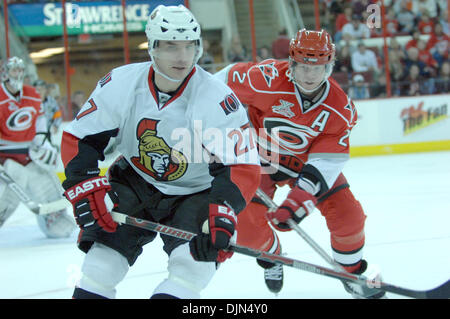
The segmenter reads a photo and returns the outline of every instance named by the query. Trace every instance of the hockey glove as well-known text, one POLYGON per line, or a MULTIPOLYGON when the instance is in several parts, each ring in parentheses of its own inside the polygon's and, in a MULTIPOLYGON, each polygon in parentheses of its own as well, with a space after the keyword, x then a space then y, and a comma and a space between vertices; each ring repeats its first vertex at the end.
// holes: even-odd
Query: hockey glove
POLYGON ((193 238, 190 242, 190 251, 196 261, 210 261, 223 262, 232 256, 233 252, 224 250, 229 246, 230 240, 234 234, 237 221, 237 217, 231 209, 224 205, 214 204, 209 204, 209 218, 205 223, 201 233, 193 238))
POLYGON ((317 201, 315 197, 309 193, 305 191, 296 185, 289 193, 287 197, 284 202, 280 205, 276 211, 268 213, 268 217, 271 222, 276 229, 282 231, 289 231, 293 229, 287 224, 287 220, 290 219, 294 220, 297 224, 301 222, 301 220, 309 214, 313 212, 317 201))
POLYGON ((81 229, 102 229, 108 232, 113 232, 117 229, 117 224, 112 218, 110 212, 117 207, 119 202, 117 194, 112 190, 107 178, 102 176, 98 176, 84 181, 66 190, 64 194, 67 199, 72 203, 74 211, 75 220, 81 229))
POLYGON ((37 135, 33 140, 30 146, 29 151, 29 155, 30 159, 40 167, 48 171, 55 171, 57 164, 58 153, 58 149, 49 142, 49 140, 39 135, 37 135))

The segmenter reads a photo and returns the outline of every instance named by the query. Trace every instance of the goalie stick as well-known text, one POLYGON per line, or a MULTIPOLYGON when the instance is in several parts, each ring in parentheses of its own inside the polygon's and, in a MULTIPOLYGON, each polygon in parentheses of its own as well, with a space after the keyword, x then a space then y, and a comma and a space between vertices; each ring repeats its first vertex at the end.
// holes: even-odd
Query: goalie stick
POLYGON ((52 202, 46 203, 37 203, 31 199, 25 191, 9 176, 0 164, 0 181, 4 182, 18 197, 20 201, 26 205, 34 214, 41 215, 53 213, 70 206, 70 203, 64 198, 52 202))
MULTIPOLYGON (((248 247, 231 244, 229 249, 237 253, 264 260, 269 262, 276 263, 336 279, 343 281, 347 281, 393 293, 414 298, 427 299, 446 299, 450 298, 450 280, 435 288, 427 290, 416 290, 405 288, 379 281, 373 282, 364 276, 341 272, 335 270, 279 255, 269 253, 253 249, 248 247)), ((122 213, 113 211, 111 214, 114 220, 120 224, 124 224, 164 234, 184 240, 190 241, 196 234, 194 233, 142 219, 132 217, 122 213)))

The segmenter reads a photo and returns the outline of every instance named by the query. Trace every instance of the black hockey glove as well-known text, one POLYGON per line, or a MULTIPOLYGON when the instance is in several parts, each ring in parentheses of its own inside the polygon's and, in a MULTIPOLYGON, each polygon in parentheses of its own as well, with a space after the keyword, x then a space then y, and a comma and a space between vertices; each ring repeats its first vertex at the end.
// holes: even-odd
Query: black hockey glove
POLYGON ((64 194, 66 198, 70 201, 73 206, 73 210, 76 222, 81 229, 100 229, 100 228, 108 232, 114 232, 118 225, 113 219, 110 213, 113 209, 117 207, 119 200, 117 194, 112 190, 108 180, 106 177, 98 176, 81 182, 66 190, 64 194))
POLYGON ((208 227, 203 227, 202 232, 193 238, 189 243, 191 253, 196 261, 210 261, 223 262, 232 256, 233 252, 224 250, 229 246, 230 240, 234 234, 237 221, 237 217, 231 209, 224 205, 214 204, 209 204, 209 218, 205 223, 208 227))

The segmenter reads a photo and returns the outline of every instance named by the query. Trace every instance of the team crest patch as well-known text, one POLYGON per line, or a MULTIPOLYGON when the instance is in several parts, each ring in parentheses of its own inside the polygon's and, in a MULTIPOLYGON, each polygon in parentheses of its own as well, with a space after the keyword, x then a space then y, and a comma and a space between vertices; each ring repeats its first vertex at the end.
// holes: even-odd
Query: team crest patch
POLYGON ((158 120, 148 119, 144 119, 139 122, 137 129, 137 137, 139 141, 139 156, 131 158, 132 163, 143 172, 148 175, 159 181, 172 181, 181 178, 185 173, 188 166, 188 162, 185 156, 180 152, 169 147, 163 138, 157 135, 157 128, 158 120))
POLYGON ((221 107, 225 113, 227 115, 233 112, 235 112, 239 109, 239 105, 240 103, 236 96, 232 94, 228 94, 224 99, 224 100, 219 103, 221 107))
POLYGON ((102 87, 112 80, 111 72, 107 73, 99 82, 101 87, 102 87))
POLYGON ((275 62, 272 62, 272 63, 261 65, 258 66, 259 70, 260 70, 269 88, 271 85, 272 80, 279 76, 278 70, 274 67, 275 62))
POLYGON ((295 116, 295 114, 291 109, 291 108, 295 104, 279 99, 280 105, 276 105, 272 106, 272 111, 275 113, 280 114, 286 117, 291 118, 295 116))

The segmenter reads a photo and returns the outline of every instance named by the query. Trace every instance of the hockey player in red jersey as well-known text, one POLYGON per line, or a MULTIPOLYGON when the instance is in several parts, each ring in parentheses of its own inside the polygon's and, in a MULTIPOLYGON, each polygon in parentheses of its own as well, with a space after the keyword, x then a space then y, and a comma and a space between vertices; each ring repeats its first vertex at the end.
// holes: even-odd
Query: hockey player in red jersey
MULTIPOLYGON (((54 171, 58 154, 57 148, 48 141, 47 122, 42 109, 41 98, 34 88, 23 84, 25 72, 25 64, 23 60, 17 57, 11 57, 4 62, 1 72, 0 103, 0 164, 2 169, 36 202, 41 204, 61 199, 62 189, 59 180, 54 171)), ((37 215, 37 223, 46 236, 52 238, 68 237, 75 228, 74 218, 64 209, 47 215, 37 215)), ((19 197, 7 185, 0 182, 0 226, 14 213, 20 202, 19 197)))
MULTIPOLYGON (((341 171, 349 157, 349 135, 356 122, 357 114, 354 104, 331 76, 335 58, 335 47, 327 31, 309 31, 302 28, 290 42, 290 61, 282 61, 271 59, 257 63, 239 63, 228 66, 216 75, 228 84, 248 110, 249 117, 256 133, 263 173, 260 188, 272 198, 277 186, 289 184, 292 188, 286 199, 274 213, 267 213, 267 208, 257 196, 239 216, 237 244, 278 254, 282 251, 277 235, 269 225, 267 219, 279 232, 292 230, 286 222, 290 218, 298 223, 317 207, 325 217, 331 238, 332 255, 347 271, 360 274, 366 270, 367 262, 361 258, 365 239, 364 230, 365 215, 360 204, 354 197, 344 176, 341 171)), ((281 290, 283 281, 283 270, 281 266, 257 260, 264 269, 266 284, 271 291, 276 293, 281 290)), ((376 290, 359 290, 359 286, 344 283, 345 288, 353 295, 363 297, 382 297, 376 290)))
POLYGON ((199 234, 189 242, 162 234, 163 248, 168 257, 168 277, 156 286, 151 298, 197 298, 213 277, 217 264, 224 261, 233 253, 226 250, 235 233, 236 215, 243 210, 254 194, 260 179, 260 168, 257 149, 250 133, 249 120, 245 110, 228 86, 217 80, 196 64, 202 53, 200 26, 190 11, 183 6, 167 6, 160 5, 150 14, 146 28, 151 62, 133 63, 114 69, 102 79, 76 117, 64 131, 61 148, 66 177, 63 183, 66 197, 73 205, 74 214, 81 229, 78 245, 86 254, 82 268, 83 275, 73 294, 73 298, 115 298, 116 285, 122 280, 143 250, 143 246, 154 240, 157 233, 125 225, 117 225, 110 213, 114 208, 123 213, 157 222, 199 234), (122 155, 110 168, 106 177, 99 176, 98 161, 104 159, 104 151, 111 137, 116 137, 116 149, 122 155))

